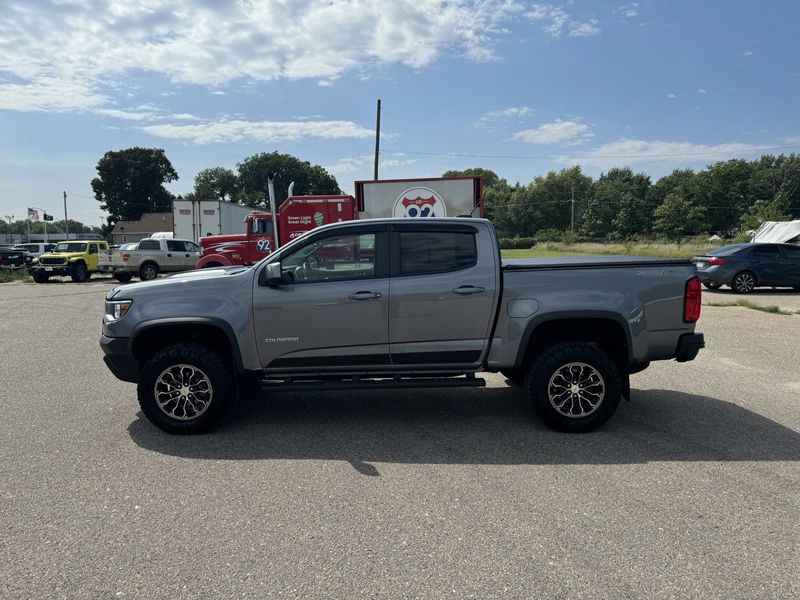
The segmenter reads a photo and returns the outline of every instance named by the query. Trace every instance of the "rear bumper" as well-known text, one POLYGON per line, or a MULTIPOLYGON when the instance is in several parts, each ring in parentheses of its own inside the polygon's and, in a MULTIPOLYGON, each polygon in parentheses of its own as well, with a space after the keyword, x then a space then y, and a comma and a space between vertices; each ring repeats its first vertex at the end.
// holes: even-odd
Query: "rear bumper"
POLYGON ((701 349, 705 347, 704 337, 702 333, 691 333, 682 335, 679 339, 676 355, 677 362, 685 362, 693 360, 697 355, 701 349))
POLYGON ((137 383, 139 378, 139 364, 135 357, 129 354, 129 338, 113 338, 101 334, 100 345, 104 353, 103 359, 106 365, 113 374, 120 380, 133 383, 137 383))

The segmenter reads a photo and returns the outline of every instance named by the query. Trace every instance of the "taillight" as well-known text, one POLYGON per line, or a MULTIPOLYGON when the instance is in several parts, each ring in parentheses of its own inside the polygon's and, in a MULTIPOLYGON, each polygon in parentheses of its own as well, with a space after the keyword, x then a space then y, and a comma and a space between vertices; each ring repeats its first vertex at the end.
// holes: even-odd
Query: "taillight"
POLYGON ((125 261, 129 260, 131 256, 129 253, 123 253, 122 256, 122 260, 125 261))
POLYGON ((695 277, 687 281, 685 288, 684 301, 684 322, 695 322, 700 319, 701 309, 701 302, 702 298, 701 285, 699 278, 695 277))
POLYGON ((724 258, 716 257, 712 257, 707 260, 709 266, 716 266, 724 264, 728 262, 728 259, 724 258))

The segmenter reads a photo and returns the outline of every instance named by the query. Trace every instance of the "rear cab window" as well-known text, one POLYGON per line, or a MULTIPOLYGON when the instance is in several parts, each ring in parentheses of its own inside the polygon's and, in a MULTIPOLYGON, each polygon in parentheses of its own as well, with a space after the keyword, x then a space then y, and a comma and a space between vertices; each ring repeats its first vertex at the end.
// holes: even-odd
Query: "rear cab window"
POLYGON ((141 240, 138 246, 138 250, 160 250, 160 243, 156 240, 141 240))
POLYGON ((400 231, 398 233, 398 258, 396 270, 394 274, 399 276, 428 275, 458 271, 477 265, 477 248, 475 232, 467 231, 400 231))

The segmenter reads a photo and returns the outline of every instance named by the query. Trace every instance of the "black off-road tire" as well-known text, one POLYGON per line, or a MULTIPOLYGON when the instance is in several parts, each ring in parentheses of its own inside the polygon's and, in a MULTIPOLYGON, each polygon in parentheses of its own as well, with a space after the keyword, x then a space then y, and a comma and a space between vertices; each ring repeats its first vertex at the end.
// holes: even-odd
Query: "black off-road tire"
POLYGON ((520 371, 509 370, 505 371, 501 371, 501 373, 508 381, 510 383, 517 386, 523 386, 525 382, 525 371, 520 371))
POLYGON ((45 283, 49 281, 49 276, 46 272, 36 269, 38 270, 33 270, 31 274, 33 279, 37 283, 45 283))
POLYGON ((154 425, 167 432, 175 434, 196 434, 210 431, 220 425, 227 410, 236 401, 236 387, 229 366, 219 353, 209 346, 195 343, 181 343, 166 348, 158 352, 145 362, 141 372, 137 390, 139 403, 144 414, 154 425), (177 365, 188 365, 201 371, 207 378, 210 383, 212 394, 207 408, 197 417, 183 420, 169 415, 157 405, 155 388, 157 381, 166 370, 177 365))
POLYGON ((114 274, 114 278, 118 281, 122 283, 126 283, 132 280, 132 273, 116 273, 118 274, 114 274))
MULTIPOLYGON (((560 342, 549 347, 536 357, 528 369, 526 376, 526 391, 538 416, 550 427, 559 431, 580 433, 594 430, 607 421, 617 409, 621 396, 622 387, 619 369, 609 355, 601 349, 587 343, 577 342, 560 342), (555 374, 571 363, 582 363, 592 368, 602 380, 604 393, 596 408, 584 416, 568 416, 559 411, 550 400, 550 383, 555 374)), ((582 407, 579 401, 577 407, 582 407)))
POLYGON ((734 275, 730 285, 733 291, 738 294, 744 294, 751 293, 758 284, 757 279, 754 273, 750 271, 742 271, 734 275))
POLYGON ((140 280, 144 281, 148 281, 156 279, 158 277, 159 271, 158 267, 155 263, 149 262, 141 266, 139 272, 139 276, 140 280))
POLYGON ((86 281, 89 277, 89 273, 87 268, 84 263, 79 262, 75 264, 71 267, 71 272, 70 276, 73 282, 80 283, 86 281))

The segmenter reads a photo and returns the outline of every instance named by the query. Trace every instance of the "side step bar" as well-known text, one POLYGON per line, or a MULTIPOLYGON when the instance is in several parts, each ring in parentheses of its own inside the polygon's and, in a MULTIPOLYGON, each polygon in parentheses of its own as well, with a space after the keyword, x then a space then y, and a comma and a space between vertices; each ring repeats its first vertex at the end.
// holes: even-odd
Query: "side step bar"
POLYGON ((327 380, 295 381, 288 379, 282 381, 266 380, 261 383, 261 391, 280 391, 290 392, 307 391, 329 391, 352 390, 442 388, 473 387, 485 387, 486 383, 484 379, 476 378, 473 373, 463 377, 441 378, 390 378, 370 379, 354 378, 339 380, 327 380))

